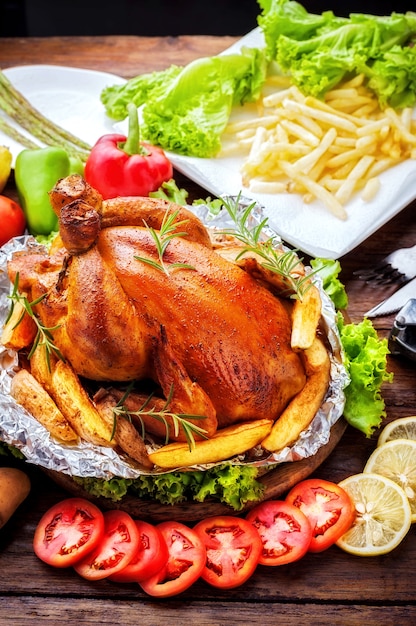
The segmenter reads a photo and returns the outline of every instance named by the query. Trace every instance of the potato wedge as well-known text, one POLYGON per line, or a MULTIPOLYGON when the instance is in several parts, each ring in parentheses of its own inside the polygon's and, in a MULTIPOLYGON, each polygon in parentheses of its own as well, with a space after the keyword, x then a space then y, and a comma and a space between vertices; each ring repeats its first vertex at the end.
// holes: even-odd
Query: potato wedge
POLYGON ((109 446, 114 447, 116 443, 112 436, 112 428, 108 424, 101 416, 90 399, 87 393, 81 384, 78 377, 70 365, 62 361, 58 360, 54 366, 51 374, 50 383, 50 392, 58 407, 66 417, 77 434, 84 440, 97 445, 109 446))
POLYGON ((51 394, 51 389, 52 371, 56 365, 57 357, 53 354, 49 354, 49 363, 48 361, 45 347, 42 345, 38 345, 32 353, 30 360, 30 370, 32 374, 43 387, 51 394))
POLYGON ((11 396, 48 430, 53 437, 62 442, 69 443, 76 443, 78 440, 78 436, 60 410, 59 410, 54 401, 44 388, 29 371, 22 369, 15 374, 12 380, 11 387, 11 396))
POLYGON ((314 341, 321 314, 321 299, 319 291, 315 285, 310 284, 303 295, 302 299, 295 300, 292 313, 292 323, 291 346, 293 350, 304 350, 310 348, 314 341))
POLYGON ((307 378, 304 388, 290 403, 285 410, 274 424, 270 432, 261 443, 262 447, 270 452, 277 452, 294 443, 298 438, 301 432, 307 428, 321 405, 328 388, 330 376, 330 361, 328 353, 322 341, 316 337, 310 348, 306 349, 303 353, 307 378))
POLYGON ((163 468, 170 469, 222 461, 236 455, 244 453, 260 443, 270 431, 273 423, 271 420, 262 419, 238 424, 220 430, 211 438, 196 442, 194 449, 189 449, 188 443, 171 443, 149 454, 150 460, 156 465, 163 468))
POLYGON ((8 321, 4 326, 1 336, 0 341, 6 348, 18 351, 30 345, 33 341, 37 332, 37 328, 36 324, 30 315, 26 313, 24 307, 20 302, 16 302, 14 306, 13 312, 8 321))
MULTIPOLYGON (((62 383, 63 376, 70 388, 77 389, 74 400, 83 411, 87 407, 86 424, 80 419, 77 407, 70 421, 75 420, 74 426, 79 435, 89 437, 87 440, 96 443, 94 432, 106 436, 110 436, 114 429, 114 436, 110 443, 106 441, 102 445, 119 446, 126 454, 149 470, 153 465, 149 460, 145 444, 133 424, 126 419, 118 419, 115 431, 113 408, 116 404, 107 393, 107 398, 102 395, 100 400, 97 404, 90 400, 72 369, 63 364, 58 367, 58 375, 55 371, 59 362, 54 355, 50 355, 50 370, 46 357, 46 353, 42 346, 38 346, 33 353, 31 360, 31 372, 46 389, 50 389, 52 394, 58 394, 58 388, 62 383)), ((65 405, 65 411, 69 411, 69 406, 65 405)))

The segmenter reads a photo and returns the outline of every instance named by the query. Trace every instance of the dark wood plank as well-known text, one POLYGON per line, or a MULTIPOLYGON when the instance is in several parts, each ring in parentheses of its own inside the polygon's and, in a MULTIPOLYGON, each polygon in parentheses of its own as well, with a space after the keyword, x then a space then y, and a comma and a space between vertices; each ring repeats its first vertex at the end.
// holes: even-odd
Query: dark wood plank
POLYGON ((110 625, 121 623, 125 626, 135 626, 139 623, 145 625, 170 626, 183 623, 193 626, 222 626, 227 623, 236 626, 247 624, 254 626, 263 626, 266 618, 269 623, 283 623, 287 626, 298 626, 304 624, 311 626, 357 626, 363 624, 367 626, 411 626, 415 623, 416 611, 412 605, 382 607, 378 606, 362 606, 354 603, 347 606, 335 604, 322 605, 310 604, 296 605, 277 602, 249 604, 242 602, 241 611, 238 615, 232 603, 219 601, 211 602, 197 600, 191 604, 178 600, 168 603, 145 602, 136 598, 125 602, 120 600, 74 599, 69 604, 63 600, 53 598, 42 604, 35 598, 29 596, 21 598, 0 599, 1 623, 5 625, 21 626, 40 623, 44 626, 53 626, 71 622, 80 626, 93 624, 110 625))
POLYGON ((57 37, 39 38, 35 37, 22 39, 16 38, 0 38, 0 57, 2 69, 17 65, 54 64, 108 72, 127 78, 149 71, 163 70, 172 64, 184 65, 197 58, 218 54, 235 42, 236 38, 228 36, 199 36, 189 35, 174 37, 100 36, 90 37, 57 37))

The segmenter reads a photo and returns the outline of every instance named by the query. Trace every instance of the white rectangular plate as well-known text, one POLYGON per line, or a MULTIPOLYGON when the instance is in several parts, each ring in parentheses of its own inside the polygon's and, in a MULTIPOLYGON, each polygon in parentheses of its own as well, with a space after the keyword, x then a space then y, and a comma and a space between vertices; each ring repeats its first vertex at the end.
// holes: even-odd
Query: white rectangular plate
MULTIPOLYGON (((363 201, 358 194, 346 205, 348 219, 343 221, 333 216, 319 200, 305 205, 301 195, 284 193, 280 194, 262 194, 245 191, 242 185, 240 173, 243 158, 226 158, 204 159, 182 156, 168 153, 176 168, 215 195, 237 194, 241 191, 243 195, 257 201, 264 206, 270 225, 286 242, 312 256, 336 259, 341 257, 356 247, 416 198, 416 160, 408 160, 392 168, 380 176, 381 188, 376 197, 370 202, 363 201)), ((242 46, 251 47, 260 47, 264 44, 260 28, 256 28, 223 53, 238 51, 242 46)))

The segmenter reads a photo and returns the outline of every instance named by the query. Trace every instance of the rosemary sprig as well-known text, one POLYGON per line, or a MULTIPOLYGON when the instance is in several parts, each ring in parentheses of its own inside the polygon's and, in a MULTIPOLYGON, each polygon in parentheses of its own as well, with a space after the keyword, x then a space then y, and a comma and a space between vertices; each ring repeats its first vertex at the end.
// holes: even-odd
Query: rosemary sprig
POLYGON ((118 417, 124 417, 130 420, 134 415, 140 421, 141 427, 141 435, 144 440, 145 436, 145 427, 143 419, 144 416, 153 418, 164 423, 166 433, 165 444, 168 443, 170 435, 170 427, 167 417, 172 419, 175 437, 179 434, 179 430, 182 429, 185 435, 190 450, 194 449, 195 445, 194 433, 206 439, 207 437, 207 431, 191 422, 191 419, 196 420, 206 418, 202 415, 197 415, 177 413, 169 411, 169 407, 171 403, 173 395, 173 385, 171 386, 169 394, 162 408, 158 410, 153 406, 152 408, 147 408, 150 404, 153 396, 151 393, 138 410, 132 411, 126 408, 124 404, 126 398, 130 392, 132 385, 130 385, 126 392, 113 409, 114 419, 112 437, 114 436, 118 417))
POLYGON ((178 210, 171 213, 166 212, 163 218, 159 231, 145 224, 155 243, 158 256, 159 262, 153 260, 146 257, 136 256, 133 258, 148 264, 169 276, 169 269, 175 268, 196 269, 192 266, 184 263, 172 263, 167 266, 164 261, 164 256, 169 243, 175 238, 186 236, 188 233, 185 231, 179 231, 176 229, 187 223, 187 220, 175 221, 179 212, 178 210))
POLYGON ((25 313, 31 317, 35 323, 37 328, 37 332, 30 351, 28 355, 29 360, 38 346, 43 346, 45 350, 47 363, 49 371, 51 370, 50 359, 51 354, 56 355, 60 360, 65 361, 64 357, 57 346, 53 343, 53 331, 59 328, 59 324, 53 327, 47 327, 43 325, 41 321, 35 313, 33 309, 36 305, 42 301, 47 294, 44 294, 38 298, 30 302, 25 296, 21 295, 18 291, 19 274, 17 272, 13 287, 12 293, 8 296, 11 301, 11 305, 9 313, 6 320, 6 324, 13 315, 15 304, 19 303, 22 307, 22 312, 19 318, 12 328, 16 328, 21 322, 25 313))
POLYGON ((257 225, 249 226, 249 219, 256 202, 249 204, 244 210, 240 210, 240 194, 234 198, 223 199, 223 205, 236 225, 235 229, 222 231, 226 234, 231 235, 245 245, 237 256, 237 260, 248 252, 253 252, 262 259, 261 266, 282 276, 288 285, 288 291, 293 290, 291 297, 301 299, 310 286, 310 276, 298 276, 292 271, 304 260, 298 257, 296 250, 281 251, 276 248, 273 237, 264 238, 264 230, 267 225, 268 219, 264 219, 257 225))

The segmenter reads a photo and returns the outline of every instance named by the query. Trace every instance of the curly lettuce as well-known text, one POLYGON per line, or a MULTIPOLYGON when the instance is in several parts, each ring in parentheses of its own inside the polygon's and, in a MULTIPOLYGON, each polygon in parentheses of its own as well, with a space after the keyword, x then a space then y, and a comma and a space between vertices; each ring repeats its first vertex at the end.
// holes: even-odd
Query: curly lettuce
POLYGON ((365 74, 369 87, 374 90, 382 106, 392 106, 398 108, 413 106, 416 102, 415 54, 416 30, 416 12, 409 11, 404 14, 393 13, 389 16, 379 16, 361 13, 352 13, 348 18, 338 17, 331 11, 326 11, 319 15, 308 13, 301 4, 293 0, 258 0, 263 12, 257 20, 263 32, 269 57, 277 62, 283 71, 289 73, 293 81, 303 93, 320 98, 329 90, 351 75, 365 74))
POLYGON ((344 416, 348 423, 361 431, 368 437, 378 428, 386 415, 384 399, 381 394, 381 388, 384 382, 392 382, 394 374, 387 371, 387 356, 389 352, 387 339, 380 339, 370 320, 365 318, 360 324, 345 324, 343 318, 339 316, 338 325, 344 352, 344 362, 350 376, 350 383, 345 390, 346 403, 344 409, 344 416))
POLYGON ((331 299, 336 309, 341 310, 346 309, 348 305, 348 297, 344 286, 338 277, 341 270, 341 265, 339 261, 335 260, 321 258, 311 259, 310 264, 315 273, 318 273, 322 281, 322 285, 324 290, 331 299))
MULTIPOLYGON (((386 414, 384 400, 381 394, 382 385, 386 382, 392 382, 394 374, 387 372, 388 343, 386 339, 380 339, 370 319, 364 319, 360 324, 346 323, 342 315, 338 311, 337 324, 343 349, 343 361, 350 378, 350 383, 344 390, 345 398, 344 416, 348 423, 362 432, 368 437, 378 428, 386 414)), ((310 264, 315 273, 319 275, 322 280, 323 289, 332 300, 337 311, 346 309, 348 305, 348 298, 344 286, 338 277, 341 269, 340 261, 316 258, 311 260, 310 264)))
POLYGON ((133 78, 124 85, 117 85, 105 88, 101 94, 101 100, 109 116, 119 120, 127 117, 127 106, 130 101, 142 109, 142 136, 152 143, 175 153, 201 157, 213 157, 218 153, 221 147, 220 137, 228 122, 232 106, 258 99, 266 77, 267 63, 263 50, 243 48, 240 53, 200 58, 181 68, 174 66, 166 70, 133 78))
POLYGON ((242 510, 245 504, 251 501, 255 502, 261 499, 265 488, 263 484, 256 480, 258 475, 258 469, 248 465, 232 465, 227 463, 204 471, 172 472, 156 475, 143 475, 136 479, 125 479, 115 477, 109 480, 90 478, 73 478, 77 483, 91 495, 95 497, 103 497, 115 502, 119 501, 125 496, 130 494, 145 500, 153 500, 168 505, 173 505, 189 500, 203 502, 210 497, 228 505, 236 511, 242 510))
POLYGON ((414 107, 416 102, 416 43, 415 45, 406 47, 394 46, 374 61, 366 63, 361 69, 367 78, 369 88, 375 92, 382 107, 390 106, 394 108, 414 107))

